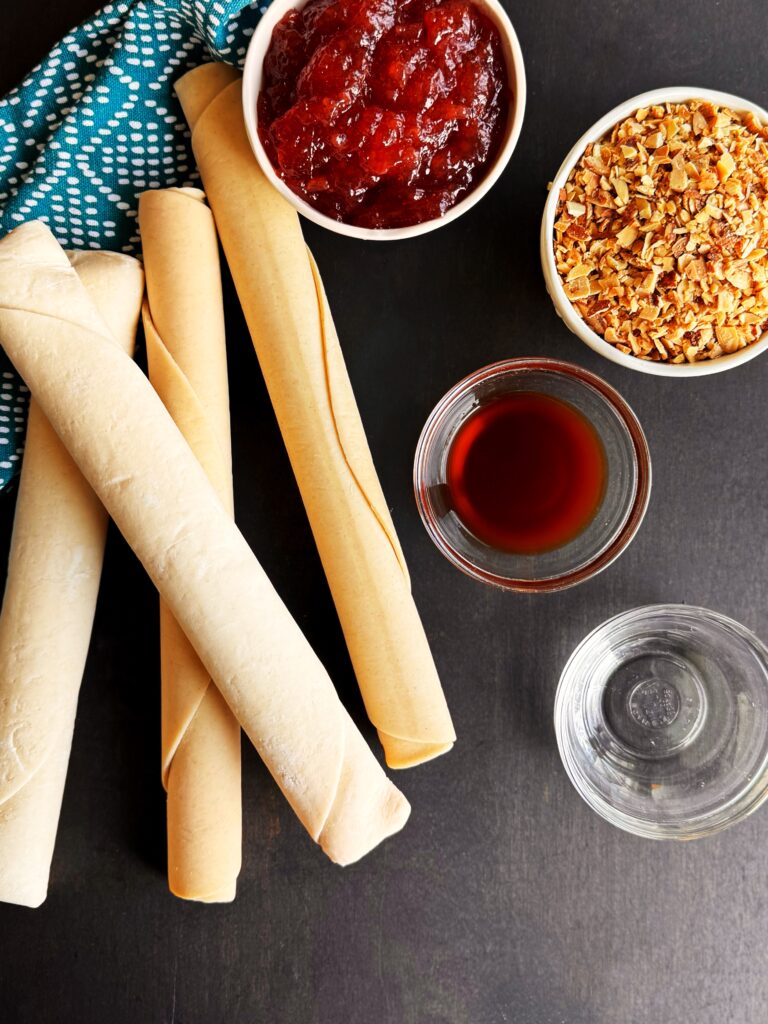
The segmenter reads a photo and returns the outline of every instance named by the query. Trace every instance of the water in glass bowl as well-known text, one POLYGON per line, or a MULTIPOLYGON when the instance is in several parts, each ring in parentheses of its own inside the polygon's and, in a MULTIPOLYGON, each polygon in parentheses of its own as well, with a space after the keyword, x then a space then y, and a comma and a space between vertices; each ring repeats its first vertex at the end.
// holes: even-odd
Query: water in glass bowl
POLYGON ((574 652, 561 677, 556 703, 556 726, 561 754, 569 775, 584 799, 606 819, 630 832, 655 838, 694 838, 720 830, 754 810, 768 794, 768 651, 755 635, 734 621, 706 609, 660 604, 623 613, 597 628, 574 652))

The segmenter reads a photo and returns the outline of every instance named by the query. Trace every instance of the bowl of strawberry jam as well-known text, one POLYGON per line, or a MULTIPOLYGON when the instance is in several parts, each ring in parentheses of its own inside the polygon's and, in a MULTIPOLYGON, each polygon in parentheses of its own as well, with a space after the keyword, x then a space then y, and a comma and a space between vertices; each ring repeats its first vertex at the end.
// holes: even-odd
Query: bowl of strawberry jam
POLYGON ((414 470, 415 494, 421 517, 434 543, 453 564, 477 580, 518 591, 558 591, 592 577, 613 562, 635 536, 647 508, 651 486, 650 454, 640 422, 620 395, 602 379, 577 366, 554 359, 524 358, 492 364, 463 379, 442 398, 428 419, 417 445, 414 470))
POLYGON ((452 221, 476 203, 500 176, 515 147, 521 129, 525 104, 525 76, 521 50, 514 30, 499 0, 273 0, 257 27, 248 49, 243 78, 244 116, 249 139, 260 166, 275 188, 305 217, 336 232, 363 239, 390 240, 421 234, 452 221))

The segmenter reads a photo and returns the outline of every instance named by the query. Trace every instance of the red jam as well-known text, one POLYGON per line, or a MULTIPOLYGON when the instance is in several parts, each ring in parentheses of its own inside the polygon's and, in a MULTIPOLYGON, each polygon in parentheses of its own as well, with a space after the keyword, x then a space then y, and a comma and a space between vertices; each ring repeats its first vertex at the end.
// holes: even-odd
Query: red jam
POLYGON ((510 98, 500 36, 492 22, 469 0, 310 0, 303 9, 289 12, 276 26, 264 63, 263 87, 258 101, 259 135, 273 165, 290 189, 316 209, 334 219, 358 226, 384 228, 412 225, 441 216, 480 183, 503 138, 510 98))

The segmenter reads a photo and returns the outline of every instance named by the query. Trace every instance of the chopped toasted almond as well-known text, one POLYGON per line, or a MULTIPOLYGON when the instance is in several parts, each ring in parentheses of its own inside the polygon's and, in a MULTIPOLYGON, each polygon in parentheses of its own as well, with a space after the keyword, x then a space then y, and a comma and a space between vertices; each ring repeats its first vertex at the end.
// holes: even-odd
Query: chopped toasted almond
POLYGON ((616 194, 618 202, 622 205, 626 205, 629 199, 629 191, 627 183, 621 178, 617 178, 612 181, 612 185, 616 194))
POLYGON ((645 305, 640 308, 638 315, 641 319, 648 320, 655 320, 658 316, 661 308, 657 305, 645 305))
POLYGON ((733 285, 736 289, 746 293, 751 290, 752 280, 750 272, 744 267, 737 265, 725 269, 725 277, 727 281, 733 285))
POLYGON ((617 234, 616 239, 618 245, 624 248, 629 248, 638 237, 638 232, 636 228, 630 225, 628 225, 617 234))
POLYGON ((736 351, 742 346, 738 330, 733 327, 721 326, 723 327, 716 327, 716 334, 718 342, 725 353, 731 353, 736 351))
POLYGON ((682 153, 680 153, 672 160, 672 170, 670 174, 669 187, 676 192, 684 192, 688 189, 689 179, 685 169, 682 153))
POLYGON ((719 178, 717 174, 710 170, 705 170, 700 173, 698 184, 702 192, 711 192, 718 187, 719 178))
POLYGON ((691 259, 685 267, 684 273, 687 278, 692 281, 700 281, 706 276, 706 266, 703 258, 691 259))
POLYGON ((735 169, 736 165, 734 160, 729 151, 725 150, 716 165, 716 172, 721 183, 728 179, 735 169))
POLYGON ((768 129, 751 116, 695 100, 683 104, 669 103, 638 110, 588 148, 561 190, 554 232, 555 263, 578 315, 618 350, 644 359, 680 363, 712 359, 754 343, 768 328, 768 129))
POLYGON ((588 264, 580 263, 571 269, 568 274, 566 280, 570 282, 578 278, 585 277, 594 271, 595 267, 588 264))
POLYGON ((644 278, 642 282, 638 287, 638 294, 646 296, 646 295, 650 295, 655 291, 659 275, 658 268, 653 268, 644 278))
POLYGON ((589 283, 587 277, 578 277, 568 283, 567 291, 568 297, 572 300, 586 297, 589 293, 589 283))
POLYGON ((694 110, 692 117, 692 128, 694 133, 698 136, 707 130, 707 123, 701 112, 698 110, 694 110))

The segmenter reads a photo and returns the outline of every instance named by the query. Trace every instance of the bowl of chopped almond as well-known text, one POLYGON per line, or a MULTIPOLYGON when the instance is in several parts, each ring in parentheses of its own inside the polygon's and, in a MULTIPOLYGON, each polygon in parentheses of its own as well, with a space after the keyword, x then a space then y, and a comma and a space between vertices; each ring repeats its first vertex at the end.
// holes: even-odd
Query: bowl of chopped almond
POLYGON ((551 185, 542 220, 541 259, 547 288, 557 312, 572 332, 597 352, 626 367, 656 375, 697 376, 733 368, 768 348, 768 111, 735 95, 686 86, 652 91, 632 98, 608 113, 582 136, 567 156, 551 185))

